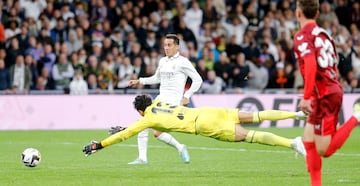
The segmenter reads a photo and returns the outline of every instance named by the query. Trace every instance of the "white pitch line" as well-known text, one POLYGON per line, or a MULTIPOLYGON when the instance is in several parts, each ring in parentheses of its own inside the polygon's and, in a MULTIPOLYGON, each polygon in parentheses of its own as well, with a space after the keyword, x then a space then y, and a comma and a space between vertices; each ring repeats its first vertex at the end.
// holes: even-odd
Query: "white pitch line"
MULTIPOLYGON (((242 152, 250 152, 252 151, 262 153, 294 153, 294 151, 290 150, 274 150, 254 149, 250 149, 252 150, 241 148, 230 148, 202 147, 188 146, 188 149, 193 150, 213 151, 223 151, 242 152)), ((77 143, 71 142, 61 142, 59 143, 32 143, 32 145, 48 145, 46 144, 52 145, 56 144, 61 145, 76 145, 83 146, 84 144, 77 143)), ((335 153, 334 155, 338 156, 355 157, 360 157, 360 153, 335 153)), ((130 147, 137 148, 137 144, 123 144, 120 143, 113 146, 130 147)), ((155 148, 159 149, 170 148, 167 146, 150 145, 147 147, 151 148, 155 148)), ((2 141, 4 142, 0 142, 0 144, 28 144, 24 142, 20 143, 16 143, 9 141, 2 141)))

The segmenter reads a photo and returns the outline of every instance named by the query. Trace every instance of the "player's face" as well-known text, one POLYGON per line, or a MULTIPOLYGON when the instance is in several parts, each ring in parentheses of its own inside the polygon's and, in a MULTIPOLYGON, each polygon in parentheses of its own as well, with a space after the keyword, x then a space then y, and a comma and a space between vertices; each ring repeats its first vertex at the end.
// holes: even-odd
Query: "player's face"
POLYGON ((173 39, 166 38, 164 41, 164 49, 166 56, 171 57, 172 57, 177 53, 178 49, 178 45, 175 44, 173 39))

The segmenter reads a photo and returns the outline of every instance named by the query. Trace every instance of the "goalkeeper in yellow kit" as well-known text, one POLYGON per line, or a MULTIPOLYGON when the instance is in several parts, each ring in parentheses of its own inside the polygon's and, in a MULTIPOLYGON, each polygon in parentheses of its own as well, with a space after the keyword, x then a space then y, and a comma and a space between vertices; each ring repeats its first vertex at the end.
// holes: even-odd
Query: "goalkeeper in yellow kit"
POLYGON ((274 110, 268 110, 257 112, 244 112, 237 109, 217 108, 211 107, 193 108, 189 108, 181 106, 176 106, 162 102, 159 100, 154 100, 148 95, 137 95, 133 103, 135 108, 142 117, 136 122, 131 125, 127 128, 123 128, 118 132, 99 142, 93 141, 89 144, 83 147, 83 151, 86 156, 90 155, 105 147, 124 141, 147 128, 152 128, 159 131, 170 132, 178 132, 187 133, 205 136, 217 139, 222 141, 237 142, 244 141, 250 143, 256 143, 293 148, 296 152, 305 156, 306 152, 300 137, 293 139, 286 138, 267 132, 248 130, 242 127, 240 123, 256 123, 265 120, 280 120, 292 118, 298 118, 304 116, 301 112, 293 112, 274 110))

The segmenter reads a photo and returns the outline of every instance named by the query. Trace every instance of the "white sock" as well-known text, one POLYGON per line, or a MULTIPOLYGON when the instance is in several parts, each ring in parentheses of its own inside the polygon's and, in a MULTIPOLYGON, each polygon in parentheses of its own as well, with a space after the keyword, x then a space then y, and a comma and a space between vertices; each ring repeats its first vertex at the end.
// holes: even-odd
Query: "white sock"
POLYGON ((142 131, 143 132, 138 133, 138 141, 137 139, 138 145, 138 150, 139 156, 138 158, 144 161, 147 161, 147 153, 148 139, 149 129, 146 129, 142 131))
POLYGON ((181 144, 173 137, 168 133, 163 132, 156 138, 159 140, 174 147, 180 152, 182 149, 183 145, 181 144))

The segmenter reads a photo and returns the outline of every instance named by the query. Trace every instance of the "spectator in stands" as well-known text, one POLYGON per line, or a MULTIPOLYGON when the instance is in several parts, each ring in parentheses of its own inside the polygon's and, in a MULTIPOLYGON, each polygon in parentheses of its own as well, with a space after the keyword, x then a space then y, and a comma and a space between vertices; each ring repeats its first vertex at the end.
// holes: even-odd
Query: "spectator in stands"
POLYGON ((148 29, 147 34, 144 44, 143 42, 143 47, 142 47, 145 51, 149 53, 152 49, 153 50, 159 51, 160 49, 160 45, 157 39, 156 38, 156 34, 153 30, 149 30, 148 29))
POLYGON ((108 65, 107 61, 101 61, 100 66, 98 77, 98 84, 100 88, 100 89, 105 90, 113 91, 114 87, 114 85, 115 87, 117 82, 116 81, 115 76, 111 70, 110 71, 108 65))
POLYGON ((218 94, 222 92, 224 86, 224 82, 223 81, 220 77, 216 76, 216 74, 214 70, 209 70, 207 74, 207 79, 204 80, 202 85, 200 89, 200 92, 207 94, 218 94))
POLYGON ((204 5, 203 11, 203 15, 202 19, 203 23, 206 22, 214 22, 214 23, 221 18, 220 17, 220 16, 217 11, 214 5, 213 4, 213 0, 206 0, 205 7, 204 5))
POLYGON ((349 1, 345 0, 338 0, 334 12, 335 10, 335 12, 340 24, 346 26, 344 27, 349 28, 352 20, 351 19, 351 6, 349 6, 349 1))
POLYGON ((359 26, 360 24, 360 2, 358 1, 354 1, 352 4, 351 16, 351 20, 352 24, 359 26))
POLYGON ((77 52, 72 52, 70 56, 70 63, 71 63, 74 70, 77 71, 75 70, 79 70, 83 71, 84 69, 82 68, 84 68, 82 64, 80 62, 79 57, 77 52))
POLYGON ((260 46, 260 53, 258 59, 268 70, 270 74, 275 68, 275 60, 272 54, 269 53, 269 44, 265 42, 262 42, 260 46))
POLYGON ((352 39, 352 41, 354 45, 358 45, 360 42, 360 32, 358 27, 359 26, 353 23, 350 26, 350 31, 352 39))
POLYGON ((98 74, 99 76, 100 71, 97 57, 93 55, 92 55, 90 56, 89 56, 88 60, 88 64, 85 68, 84 75, 86 78, 91 74, 95 74, 97 78, 98 74))
POLYGON ((359 47, 354 47, 354 51, 356 51, 352 54, 351 58, 352 62, 352 67, 354 70, 354 79, 355 79, 359 80, 360 78, 360 47, 358 46, 359 47))
POLYGON ((158 52, 156 50, 152 49, 149 54, 150 55, 144 56, 144 62, 146 66, 146 76, 144 77, 150 76, 154 74, 158 66, 160 57, 158 52))
POLYGON ((131 79, 134 72, 134 68, 133 65, 132 65, 129 57, 125 57, 123 60, 122 64, 121 62, 117 70, 117 88, 126 88, 128 84, 128 83, 131 79))
MULTIPOLYGON (((137 41, 144 42, 147 36, 147 31, 141 21, 141 18, 139 17, 135 17, 133 20, 133 30, 135 34, 137 39, 139 40, 137 41)), ((141 43, 144 44, 146 43, 141 43)))
POLYGON ((92 92, 99 93, 100 91, 100 87, 98 85, 97 80, 97 76, 94 74, 89 74, 87 78, 88 89, 89 93, 90 91, 92 92))
POLYGON ((50 37, 50 32, 46 27, 42 27, 39 34, 37 36, 37 40, 38 42, 43 44, 47 43, 52 45, 56 42, 50 37))
POLYGON ((53 65, 54 65, 56 60, 56 56, 54 52, 53 51, 52 45, 49 43, 45 43, 44 46, 44 53, 42 54, 40 54, 40 59, 38 64, 40 69, 44 68, 43 67, 47 69, 50 74, 52 74, 53 65))
POLYGON ((26 54, 25 57, 24 61, 25 65, 29 68, 30 72, 31 72, 32 80, 30 84, 30 89, 34 89, 36 84, 37 77, 39 76, 39 72, 37 66, 37 62, 33 59, 32 55, 28 54, 26 54))
POLYGON ((108 11, 106 6, 103 0, 96 0, 98 1, 93 1, 95 2, 92 7, 90 14, 90 19, 92 23, 98 22, 102 22, 106 20, 108 11))
POLYGON ((214 68, 215 62, 216 64, 214 52, 210 48, 206 47, 202 50, 201 54, 199 54, 199 58, 203 58, 205 63, 205 66, 207 70, 213 70, 214 68))
POLYGON ((137 57, 141 57, 141 59, 143 59, 143 55, 141 53, 141 44, 138 42, 134 42, 132 45, 132 47, 130 53, 128 55, 133 65, 134 58, 135 59, 137 57))
POLYGON ((21 29, 20 33, 15 36, 15 38, 16 36, 19 42, 19 48, 23 51, 29 47, 28 42, 29 39, 28 26, 27 24, 23 24, 21 25, 21 29))
POLYGON ((341 49, 338 54, 340 59, 339 62, 338 66, 339 72, 341 76, 346 82, 349 85, 353 78, 354 80, 354 70, 352 64, 352 56, 355 56, 355 50, 353 46, 353 43, 351 38, 349 38, 346 42, 345 44, 341 45, 341 49))
POLYGON ((237 54, 236 63, 233 65, 231 75, 232 82, 232 86, 235 90, 236 93, 243 93, 243 91, 246 87, 247 89, 247 81, 251 72, 250 71, 248 63, 245 58, 245 55, 242 53, 237 54))
POLYGON ((243 43, 240 45, 242 49, 242 53, 246 54, 245 55, 247 60, 256 61, 258 56, 260 55, 260 50, 257 43, 255 39, 256 28, 255 27, 251 27, 245 32, 243 43))
POLYGON ((226 50, 227 41, 225 35, 222 35, 217 38, 217 42, 216 47, 217 51, 221 53, 221 52, 225 52, 226 50))
POLYGON ((197 72, 198 72, 202 79, 203 80, 207 79, 207 76, 209 69, 206 68, 206 64, 204 59, 202 58, 200 58, 197 63, 195 68, 197 72))
POLYGON ((83 48, 83 41, 78 39, 77 36, 77 34, 75 30, 70 30, 69 33, 69 40, 65 42, 67 46, 68 49, 67 54, 68 55, 69 55, 74 52, 76 52, 80 49, 83 48))
POLYGON ((184 20, 188 28, 194 33, 196 39, 197 38, 198 40, 200 25, 202 24, 203 12, 200 8, 198 2, 196 1, 192 1, 191 3, 191 7, 185 11, 184 20))
POLYGON ((80 63, 83 67, 84 69, 86 61, 88 57, 85 48, 84 50, 83 48, 79 50, 78 53, 78 57, 79 65, 80 63))
POLYGON ((30 36, 28 40, 28 46, 25 51, 26 56, 27 55, 30 54, 35 61, 38 61, 40 58, 40 53, 44 53, 43 48, 41 43, 37 43, 36 38, 34 36, 30 36), (38 47, 39 44, 39 49, 38 47))
POLYGON ((59 43, 61 42, 56 42, 55 46, 57 46, 55 52, 55 53, 57 57, 62 53, 65 53, 68 57, 68 50, 69 52, 68 46, 65 42, 59 43))
MULTIPOLYGON (((242 52, 242 48, 238 43, 237 45, 236 35, 232 35, 230 38, 230 42, 227 43, 226 48, 226 53, 229 58, 230 61, 234 61, 236 60, 236 56, 240 53, 242 52)), ((246 41, 246 38, 243 40, 246 41)))
POLYGON ((73 95, 87 95, 88 93, 88 86, 87 82, 83 79, 83 75, 81 70, 75 70, 75 73, 74 77, 70 83, 69 87, 70 89, 70 94, 73 95))
POLYGON ((285 85, 288 81, 287 75, 285 72, 285 63, 283 62, 277 62, 276 65, 276 69, 273 70, 270 75, 269 82, 267 86, 267 88, 285 88, 285 85))
POLYGON ((127 35, 127 36, 124 43, 124 51, 126 55, 130 55, 130 53, 131 53, 133 49, 133 45, 135 45, 135 43, 138 43, 137 40, 136 36, 134 32, 129 32, 127 35))
POLYGON ((332 9, 331 4, 327 1, 323 1, 320 6, 320 14, 318 18, 317 19, 319 25, 322 26, 323 26, 324 22, 328 22, 329 23, 335 20, 338 22, 338 18, 335 13, 332 9))
POLYGON ((1 91, 5 91, 6 94, 10 93, 11 85, 10 78, 10 74, 8 68, 5 68, 5 63, 4 59, 0 59, 0 89, 1 91))
POLYGON ((259 29, 256 34, 256 38, 257 40, 261 40, 263 38, 264 34, 265 31, 269 32, 269 36, 271 37, 271 40, 276 40, 277 38, 277 34, 276 29, 272 27, 271 23, 271 19, 269 17, 265 17, 261 23, 260 21, 261 26, 259 26, 259 29))
MULTIPOLYGON (((161 19, 161 22, 160 20, 158 31, 156 33, 156 38, 159 39, 164 35, 166 35, 168 33, 172 33, 176 32, 174 30, 173 24, 168 21, 171 19, 161 19)), ((195 38, 192 39, 196 40, 195 38)), ((178 33, 180 33, 179 31, 178 33)), ((186 39, 188 39, 187 37, 186 39)), ((185 23, 184 24, 185 26, 185 23)))
MULTIPOLYGON (((120 8, 117 3, 119 1, 115 0, 110 0, 108 1, 107 10, 107 16, 106 20, 109 20, 111 28, 117 27, 116 26, 119 22, 119 20, 121 16, 121 12, 120 8)), ((77 9, 75 10, 83 10, 84 8, 82 7, 77 9)))
POLYGON ((10 41, 10 45, 6 51, 7 55, 5 61, 7 69, 8 68, 14 64, 18 55, 23 55, 25 51, 20 48, 18 39, 16 37, 12 37, 10 41))
POLYGON ((65 22, 62 17, 61 17, 56 20, 56 27, 52 29, 51 28, 50 35, 51 37, 54 42, 60 42, 60 43, 64 42, 68 40, 68 33, 65 26, 65 22))
POLYGON ((6 29, 5 30, 5 38, 6 40, 10 40, 11 38, 15 36, 21 32, 20 28, 18 26, 19 24, 17 20, 16 19, 12 19, 8 21, 8 25, 6 29))
POLYGON ((24 62, 24 56, 22 55, 17 55, 16 58, 15 64, 10 67, 10 79, 12 91, 15 94, 19 93, 22 94, 26 94, 28 93, 30 89, 30 85, 32 80, 31 72, 29 68, 29 67, 26 66, 24 62))
POLYGON ((91 49, 90 53, 92 53, 92 55, 96 57, 98 61, 99 61, 103 60, 104 54, 102 50, 103 45, 102 42, 96 41, 97 42, 93 42, 91 45, 92 48, 91 49))
POLYGON ((214 69, 216 73, 216 76, 221 77, 224 82, 227 88, 229 86, 230 82, 230 77, 232 66, 231 66, 229 58, 228 59, 227 54, 226 52, 222 52, 220 55, 219 62, 214 64, 214 69))
POLYGON ((61 15, 63 20, 67 21, 71 18, 74 18, 75 16, 75 14, 71 11, 70 10, 70 3, 65 2, 63 3, 62 4, 61 11, 61 15))
POLYGON ((133 72, 132 79, 137 79, 141 77, 146 77, 147 73, 146 75, 146 65, 141 57, 142 56, 138 56, 134 58, 133 63, 134 70, 133 72))
POLYGON ((67 57, 66 53, 61 53, 57 62, 53 67, 52 72, 52 76, 54 80, 55 84, 55 89, 58 90, 64 90, 65 88, 69 88, 69 86, 71 78, 73 78, 74 74, 74 70, 71 64, 67 59, 67 57))
POLYGON ((177 29, 175 29, 175 31, 183 36, 183 40, 186 42, 193 42, 196 49, 199 49, 198 42, 195 36, 195 35, 192 30, 190 30, 187 26, 185 22, 181 17, 179 20, 179 24, 177 25, 177 29))
POLYGON ((110 38, 114 44, 114 45, 118 47, 118 49, 120 52, 124 52, 124 39, 122 34, 119 28, 117 28, 113 30, 113 32, 110 36, 110 38))
MULTIPOLYGON (((210 22, 207 22, 203 23, 200 29, 200 33, 198 35, 197 39, 198 45, 197 45, 200 51, 204 48, 207 42, 212 42, 213 38, 213 33, 212 26, 210 22)), ((202 55, 198 56, 201 57, 201 56, 202 55)))
MULTIPOLYGON (((135 36, 135 33, 133 28, 124 17, 122 19, 121 17, 119 23, 117 27, 114 28, 116 29, 120 29, 122 33, 123 36, 128 36, 129 33, 134 33, 134 36, 135 36)), ((135 38, 137 37, 135 37, 133 37, 135 38)))
POLYGON ((115 61, 113 53, 109 52, 110 53, 107 53, 105 57, 105 61, 107 61, 108 65, 108 69, 112 72, 114 73, 114 77, 115 75, 115 71, 117 67, 118 64, 116 64, 116 61, 115 61))
POLYGON ((263 90, 265 89, 268 83, 269 79, 269 73, 267 69, 267 67, 266 69, 258 59, 257 61, 253 61, 248 63, 250 72, 247 83, 249 89, 262 91, 263 90))
POLYGON ((102 42, 102 52, 105 59, 107 55, 107 54, 112 52, 112 50, 115 45, 112 41, 110 37, 108 36, 104 37, 104 38, 102 42))
POLYGON ((42 76, 38 76, 36 79, 36 83, 34 87, 34 88, 31 89, 41 91, 47 90, 46 85, 46 81, 42 76))
MULTIPOLYGON (((40 74, 41 75, 37 78, 41 77, 42 79, 39 81, 43 84, 40 86, 44 86, 45 90, 54 90, 55 88, 55 84, 53 79, 50 74, 50 73, 47 68, 42 68, 40 74)), ((38 81, 37 84, 39 83, 38 81)))
MULTIPOLYGON (((228 35, 229 37, 235 35, 236 37, 236 44, 240 45, 243 41, 243 36, 249 23, 248 19, 242 14, 242 11, 239 11, 237 16, 236 16, 231 19, 231 23, 228 23, 225 17, 222 18, 222 24, 228 33, 228 35)), ((236 6, 239 7, 241 7, 241 5, 236 6)))
POLYGON ((20 0, 20 6, 23 10, 24 9, 25 14, 25 18, 31 18, 36 20, 38 19, 41 12, 46 8, 47 4, 48 3, 44 0, 20 0))

